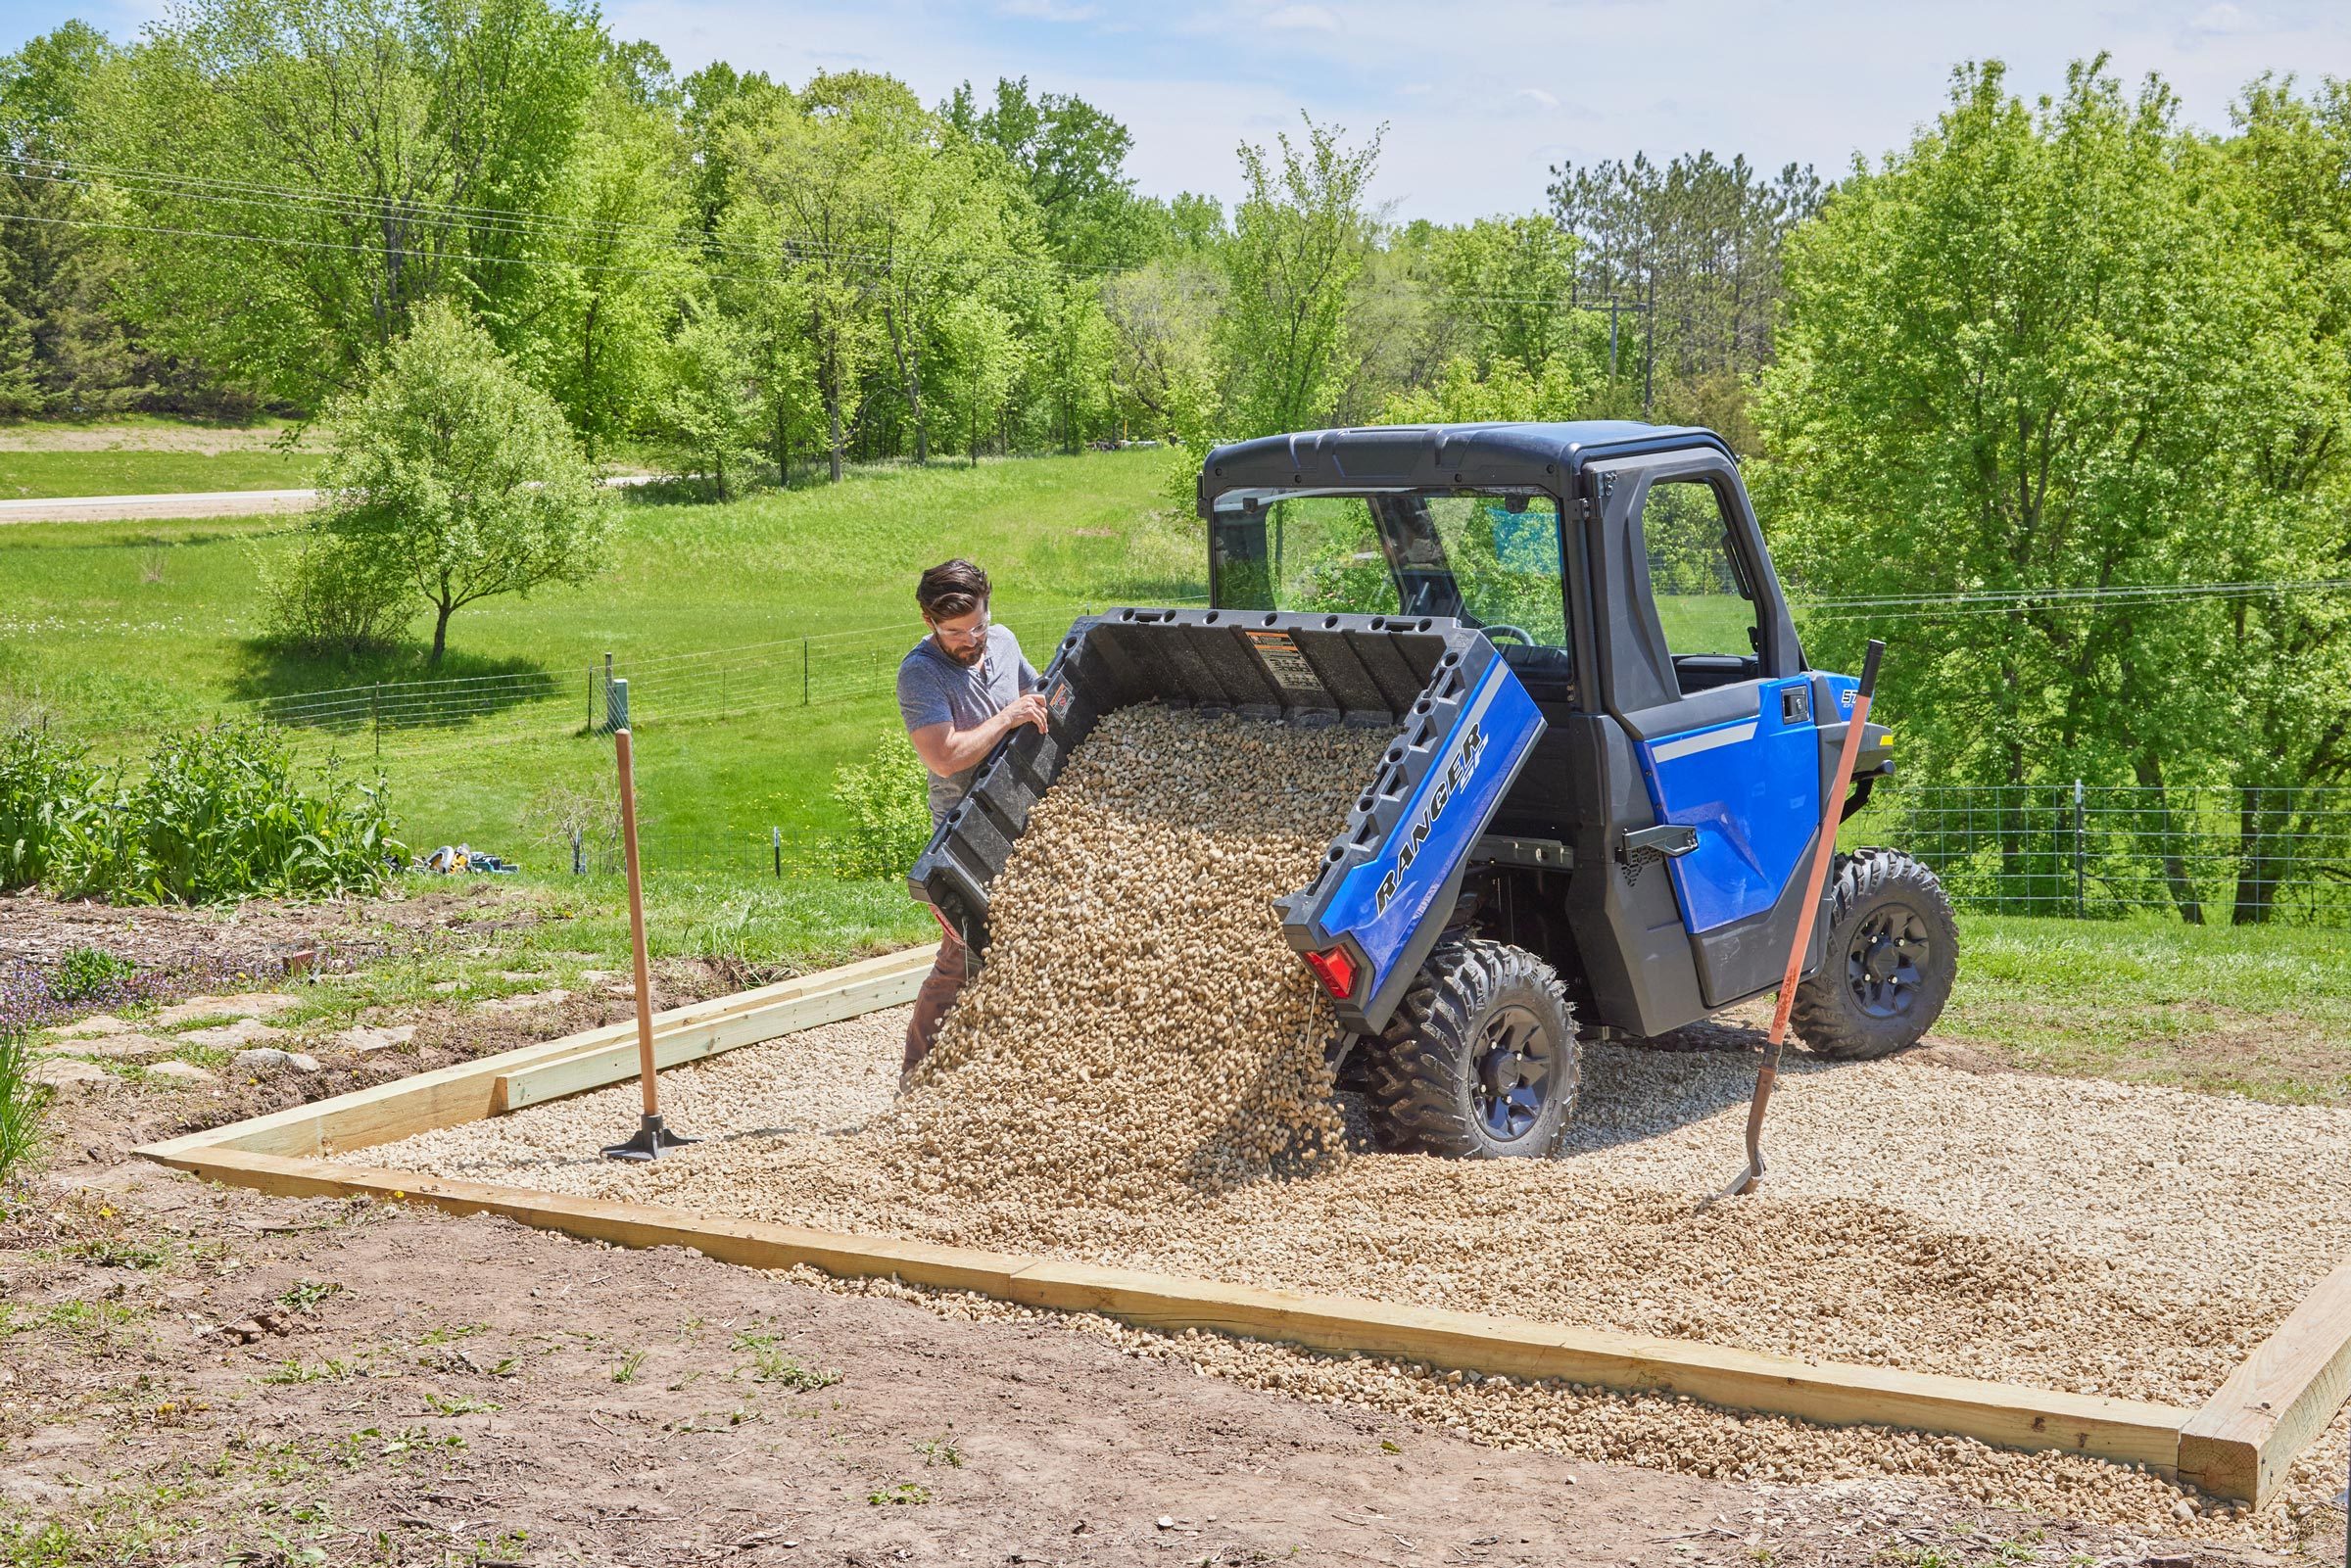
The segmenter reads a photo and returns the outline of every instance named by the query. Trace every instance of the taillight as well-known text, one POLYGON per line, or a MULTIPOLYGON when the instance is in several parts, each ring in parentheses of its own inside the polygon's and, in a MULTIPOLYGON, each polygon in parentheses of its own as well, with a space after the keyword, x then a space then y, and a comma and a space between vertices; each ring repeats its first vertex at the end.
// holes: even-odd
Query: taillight
POLYGON ((1357 973, 1355 964, 1344 948, 1333 948, 1322 952, 1304 954, 1305 961, 1334 999, 1343 1002, 1349 999, 1353 990, 1357 973))

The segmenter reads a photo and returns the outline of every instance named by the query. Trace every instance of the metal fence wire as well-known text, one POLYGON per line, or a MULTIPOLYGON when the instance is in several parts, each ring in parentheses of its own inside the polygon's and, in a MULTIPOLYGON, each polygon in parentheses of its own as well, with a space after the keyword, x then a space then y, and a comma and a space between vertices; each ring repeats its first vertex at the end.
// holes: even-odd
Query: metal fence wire
POLYGON ((2078 782, 2001 786, 1919 785, 1880 797, 1856 826, 1861 839, 1904 848, 1937 872, 1961 909, 2099 919, 2152 912, 2195 924, 2280 924, 2351 927, 2351 789, 2313 787, 2092 785, 2078 782))

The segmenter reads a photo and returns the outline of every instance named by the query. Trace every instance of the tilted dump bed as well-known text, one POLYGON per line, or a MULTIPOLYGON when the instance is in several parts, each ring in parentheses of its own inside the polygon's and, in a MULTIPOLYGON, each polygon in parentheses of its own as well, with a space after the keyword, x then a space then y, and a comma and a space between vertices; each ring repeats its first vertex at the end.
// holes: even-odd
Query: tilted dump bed
POLYGON ((1447 618, 1124 607, 1073 624, 1043 677, 1049 732, 1023 728, 999 746, 913 868, 909 882, 976 951, 985 951, 989 884, 1067 757, 1107 711, 1149 700, 1285 722, 1366 725, 1394 735, 1310 885, 1276 902, 1285 935, 1331 990, 1345 1027, 1370 1033, 1382 1027, 1451 914, 1470 851, 1545 727, 1535 704, 1483 633, 1447 618))

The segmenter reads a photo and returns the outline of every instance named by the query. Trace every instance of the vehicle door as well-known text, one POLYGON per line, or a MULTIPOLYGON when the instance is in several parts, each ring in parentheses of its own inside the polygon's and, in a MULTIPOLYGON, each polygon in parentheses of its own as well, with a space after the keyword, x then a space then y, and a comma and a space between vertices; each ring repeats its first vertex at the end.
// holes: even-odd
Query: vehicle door
POLYGON ((1627 858, 1627 870, 1661 855, 1688 932, 1705 1004, 1714 1009, 1777 985, 1801 909, 1800 869, 1821 817, 1818 734, 1812 689, 1786 606, 1734 464, 1725 452, 1688 451, 1594 465, 1596 590, 1608 596, 1600 627, 1607 705, 1632 741, 1658 824, 1688 832, 1659 834, 1627 858))

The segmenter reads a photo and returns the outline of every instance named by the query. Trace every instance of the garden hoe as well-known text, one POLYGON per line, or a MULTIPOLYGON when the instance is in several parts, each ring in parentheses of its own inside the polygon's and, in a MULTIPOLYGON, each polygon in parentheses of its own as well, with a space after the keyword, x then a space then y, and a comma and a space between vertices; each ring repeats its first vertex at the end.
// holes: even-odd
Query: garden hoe
POLYGON ((1747 1166, 1720 1197, 1743 1196, 1756 1189, 1766 1170, 1759 1139, 1807 948, 1814 934, 1818 903, 1834 854, 1836 835, 1844 814, 1844 783, 1850 779, 1868 714, 1884 647, 1882 641, 1869 641, 1851 714, 1847 721, 1833 781, 1840 785, 1825 792, 1823 815, 1801 906, 1816 918, 1799 921, 1777 998, 1746 1125, 1747 1166))
POLYGON ((697 1142, 667 1129, 658 1111, 648 951, 634 795, 632 738, 627 717, 627 682, 611 682, 610 709, 615 738, 628 896, 632 934, 636 1016, 642 1083, 643 1113, 639 1131, 625 1143, 601 1149, 604 1158, 645 1162, 655 1160, 665 1151, 697 1142))

